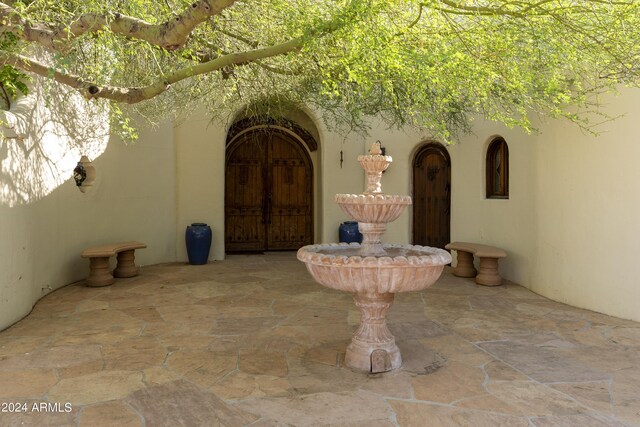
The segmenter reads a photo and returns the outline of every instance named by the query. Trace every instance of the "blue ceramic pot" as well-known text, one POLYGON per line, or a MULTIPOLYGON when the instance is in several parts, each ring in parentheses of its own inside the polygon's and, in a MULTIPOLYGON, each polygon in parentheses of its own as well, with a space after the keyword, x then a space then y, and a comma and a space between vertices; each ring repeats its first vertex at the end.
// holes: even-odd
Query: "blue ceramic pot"
POLYGON ((185 238, 187 249, 189 263, 193 265, 199 265, 206 264, 208 260, 212 239, 212 230, 206 223, 194 223, 186 227, 185 238))
POLYGON ((341 223, 339 227, 339 242, 350 243, 354 242, 358 243, 362 243, 362 235, 358 229, 358 223, 355 221, 346 221, 341 223))

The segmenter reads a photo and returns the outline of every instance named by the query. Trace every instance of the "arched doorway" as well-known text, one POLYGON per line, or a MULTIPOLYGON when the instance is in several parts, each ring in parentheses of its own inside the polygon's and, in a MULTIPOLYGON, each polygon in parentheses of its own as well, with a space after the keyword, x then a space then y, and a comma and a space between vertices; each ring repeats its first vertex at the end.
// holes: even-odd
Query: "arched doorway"
POLYGON ((449 154, 443 145, 434 142, 425 144, 416 153, 413 164, 413 244, 443 248, 450 240, 451 181, 451 162, 449 154))
POLYGON ((292 130, 277 126, 261 125, 253 126, 236 133, 228 142, 226 153, 225 188, 225 251, 230 252, 280 250, 295 250, 313 242, 313 168, 311 160, 301 137, 292 130))

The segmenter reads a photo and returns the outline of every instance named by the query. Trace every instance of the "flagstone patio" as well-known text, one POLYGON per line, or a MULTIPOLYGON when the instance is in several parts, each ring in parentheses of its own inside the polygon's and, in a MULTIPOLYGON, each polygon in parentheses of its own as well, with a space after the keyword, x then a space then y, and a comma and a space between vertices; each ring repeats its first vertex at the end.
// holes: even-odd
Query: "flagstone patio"
POLYGON ((117 280, 113 287, 87 288, 80 283, 58 290, 40 301, 29 316, 0 334, 0 426, 67 426, 305 426, 309 425, 390 426, 640 426, 640 324, 549 301, 513 284, 480 288, 473 280, 453 277, 448 268, 436 285, 426 291, 397 295, 388 320, 404 358, 403 368, 391 373, 368 375, 354 372, 343 366, 344 351, 360 319, 350 295, 316 285, 293 253, 268 253, 264 255, 238 255, 203 266, 168 264, 143 267, 140 277, 117 280))

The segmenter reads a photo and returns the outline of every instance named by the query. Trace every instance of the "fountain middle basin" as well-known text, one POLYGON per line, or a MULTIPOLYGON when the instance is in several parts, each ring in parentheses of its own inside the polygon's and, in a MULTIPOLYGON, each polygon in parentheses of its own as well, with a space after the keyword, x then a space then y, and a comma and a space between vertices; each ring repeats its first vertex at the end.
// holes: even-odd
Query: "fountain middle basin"
POLYGON ((404 196, 377 194, 336 194, 335 199, 345 213, 358 222, 385 224, 395 221, 404 211, 406 207, 412 203, 410 196, 404 196))

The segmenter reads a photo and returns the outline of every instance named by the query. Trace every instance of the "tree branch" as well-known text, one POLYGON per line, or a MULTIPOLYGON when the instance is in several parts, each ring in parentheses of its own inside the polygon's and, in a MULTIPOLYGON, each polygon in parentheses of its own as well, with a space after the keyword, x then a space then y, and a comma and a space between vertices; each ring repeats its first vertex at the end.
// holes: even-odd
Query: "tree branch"
POLYGON ((209 18, 220 13, 225 9, 233 5, 237 0, 196 0, 180 14, 160 24, 151 24, 143 20, 117 13, 113 14, 85 14, 80 16, 67 27, 50 28, 42 23, 32 23, 22 18, 16 10, 4 3, 0 3, 0 32, 9 32, 26 41, 33 42, 50 49, 61 50, 67 45, 70 39, 76 38, 86 33, 93 33, 107 28, 114 33, 127 37, 146 41, 153 45, 161 47, 171 51, 182 47, 195 27, 209 18))
POLYGON ((220 28, 218 28, 218 31, 223 34, 240 41, 244 43, 253 48, 257 48, 259 44, 255 41, 243 36, 234 33, 220 28))
POLYGON ((471 6, 463 5, 451 0, 438 0, 442 3, 453 9, 449 9, 439 8, 439 9, 447 13, 452 13, 480 15, 500 15, 523 16, 519 13, 499 8, 484 6, 471 6))
MULTIPOLYGON (((490 6, 476 6, 461 4, 453 0, 439 0, 437 1, 449 7, 447 8, 440 6, 432 6, 422 3, 420 6, 433 7, 445 13, 463 15, 469 15, 496 16, 503 15, 524 18, 529 14, 540 15, 549 15, 562 9, 561 7, 548 9, 541 7, 546 4, 554 2, 556 0, 540 0, 534 3, 518 2, 505 2, 503 6, 514 6, 518 4, 517 9, 507 9, 501 6, 496 7, 490 6)), ((633 6, 633 1, 589 0, 585 2, 603 5, 633 6)))
POLYGON ((139 87, 118 87, 105 85, 101 86, 85 80, 78 76, 62 72, 52 68, 41 62, 19 55, 0 51, 0 64, 6 64, 45 77, 52 78, 56 81, 70 87, 77 89, 87 98, 103 98, 118 102, 133 104, 150 99, 169 89, 170 85, 195 76, 210 73, 228 67, 239 66, 258 61, 262 59, 297 51, 303 46, 304 38, 297 38, 280 44, 264 48, 225 55, 204 63, 185 67, 168 74, 150 85, 139 87))
POLYGON ((9 110, 11 107, 11 98, 7 92, 3 83, 0 83, 0 88, 2 92, 2 97, 6 105, 6 109, 9 110))
MULTIPOLYGON (((261 60, 257 60, 253 63, 270 72, 283 75, 296 75, 300 74, 292 70, 288 70, 270 65, 261 60)), ((217 54, 197 54, 195 56, 200 63, 204 63, 220 57, 221 56, 217 54)), ((230 54, 229 52, 222 50, 221 55, 226 55, 230 54)))

